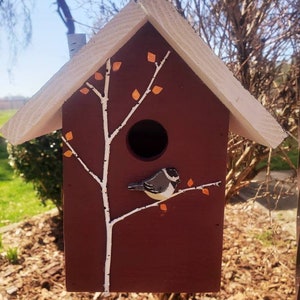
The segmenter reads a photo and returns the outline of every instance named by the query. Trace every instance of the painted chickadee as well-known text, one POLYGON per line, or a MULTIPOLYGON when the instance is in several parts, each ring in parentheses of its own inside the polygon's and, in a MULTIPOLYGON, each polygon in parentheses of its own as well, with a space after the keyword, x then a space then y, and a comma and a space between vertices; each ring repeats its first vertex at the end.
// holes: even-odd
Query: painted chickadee
POLYGON ((174 168, 163 168, 156 173, 152 176, 140 182, 136 183, 130 183, 128 186, 128 190, 143 191, 150 197, 155 200, 160 201, 168 199, 174 192, 177 186, 180 181, 178 171, 174 168))

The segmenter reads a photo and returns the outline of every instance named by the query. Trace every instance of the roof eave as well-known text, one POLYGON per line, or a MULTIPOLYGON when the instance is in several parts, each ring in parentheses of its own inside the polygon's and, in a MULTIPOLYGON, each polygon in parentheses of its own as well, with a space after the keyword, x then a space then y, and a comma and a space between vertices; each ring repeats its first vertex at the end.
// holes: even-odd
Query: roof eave
POLYGON ((61 115, 61 109, 64 102, 71 97, 73 93, 81 87, 83 83, 99 69, 105 63, 108 58, 112 56, 147 22, 147 17, 143 10, 133 2, 131 2, 126 6, 108 23, 68 62, 18 111, 0 130, 4 137, 6 137, 10 143, 16 145, 61 128, 62 124, 61 115))
POLYGON ((177 13, 170 13, 171 10, 175 11, 175 8, 166 1, 152 0, 153 1, 139 0, 143 9, 147 14, 149 21, 164 38, 181 57, 196 74, 229 110, 231 115, 230 120, 230 130, 245 137, 268 147, 276 148, 283 140, 287 136, 278 123, 266 110, 241 84, 227 67, 198 36, 184 18, 177 13))
POLYGON ((286 135, 275 120, 249 92, 245 90, 225 65, 197 35, 186 21, 176 12, 174 7, 166 1, 156 0, 141 0, 136 3, 132 1, 126 6, 93 38, 66 64, 45 84, 42 88, 1 130, 4 136, 13 144, 19 144, 23 142, 58 129, 62 127, 61 108, 64 102, 71 97, 74 92, 80 88, 82 84, 102 66, 108 58, 113 56, 148 20, 195 73, 228 109, 231 115, 230 129, 235 132, 266 146, 275 148, 283 139, 286 135))

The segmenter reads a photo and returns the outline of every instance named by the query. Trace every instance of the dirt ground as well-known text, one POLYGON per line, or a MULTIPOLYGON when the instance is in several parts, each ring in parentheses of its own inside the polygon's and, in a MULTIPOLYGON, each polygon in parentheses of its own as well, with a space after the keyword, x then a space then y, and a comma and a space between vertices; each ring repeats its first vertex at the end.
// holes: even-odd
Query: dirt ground
MULTIPOLYGON (((165 300, 192 299, 203 300, 224 299, 228 300, 281 299, 286 300, 295 299, 295 271, 296 251, 295 226, 284 226, 289 222, 294 225, 296 208, 290 208, 280 211, 277 206, 276 213, 270 213, 265 204, 251 201, 240 200, 227 205, 225 211, 224 237, 222 271, 221 291, 217 293, 185 294, 143 294, 127 293, 111 294, 110 299, 165 300), (291 216, 286 219, 287 212, 291 212, 291 216)), ((55 299, 102 299, 101 293, 74 293, 66 292, 64 284, 63 239, 61 232, 61 221, 53 211, 1 230, 3 247, 0 251, 0 300, 13 299, 28 299, 32 300, 55 299), (16 264, 12 264, 7 260, 6 251, 15 247, 18 249, 18 260, 16 264)))

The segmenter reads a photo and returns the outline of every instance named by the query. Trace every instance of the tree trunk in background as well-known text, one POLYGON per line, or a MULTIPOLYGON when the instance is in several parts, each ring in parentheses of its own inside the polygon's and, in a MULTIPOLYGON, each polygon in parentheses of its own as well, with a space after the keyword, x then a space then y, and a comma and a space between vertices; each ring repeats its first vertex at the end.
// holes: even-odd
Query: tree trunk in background
MULTIPOLYGON (((213 50, 225 63, 246 89, 260 101, 290 135, 294 137, 289 139, 272 152, 272 156, 280 157, 296 172, 296 168, 291 162, 286 153, 296 146, 298 111, 296 91, 297 64, 294 58, 298 52, 297 35, 299 31, 299 22, 297 18, 300 8, 292 1, 264 0, 266 1, 249 0, 172 0, 173 4, 185 17, 191 24, 195 30, 213 50)), ((243 187, 247 185, 254 176, 261 170, 266 167, 266 160, 270 149, 236 135, 229 134, 226 188, 226 198, 229 199, 243 187)))
MULTIPOLYGON (((300 121, 300 117, 299 116, 298 125, 298 172, 297 177, 298 195, 298 199, 297 220, 297 229, 296 233, 297 241, 297 252, 296 271, 296 299, 299 299, 300 295, 299 293, 300 287, 300 129, 299 125, 300 121)), ((300 93, 300 58, 298 55, 296 58, 297 61, 296 64, 298 67, 297 82, 297 89, 296 89, 298 101, 299 101, 300 93)))
POLYGON ((72 16, 69 8, 65 0, 57 0, 57 4, 58 8, 57 11, 62 20, 66 26, 68 30, 67 34, 73 34, 75 33, 75 29, 74 20, 72 16))

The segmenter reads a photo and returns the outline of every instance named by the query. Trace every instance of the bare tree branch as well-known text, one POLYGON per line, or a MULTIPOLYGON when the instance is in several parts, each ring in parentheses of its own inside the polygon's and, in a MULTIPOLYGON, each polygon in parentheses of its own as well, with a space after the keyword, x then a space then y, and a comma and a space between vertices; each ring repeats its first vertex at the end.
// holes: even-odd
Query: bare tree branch
POLYGON ((66 2, 65 0, 57 0, 57 11, 60 17, 66 26, 68 30, 68 34, 73 34, 75 33, 75 29, 74 20, 70 11, 69 7, 66 2))

